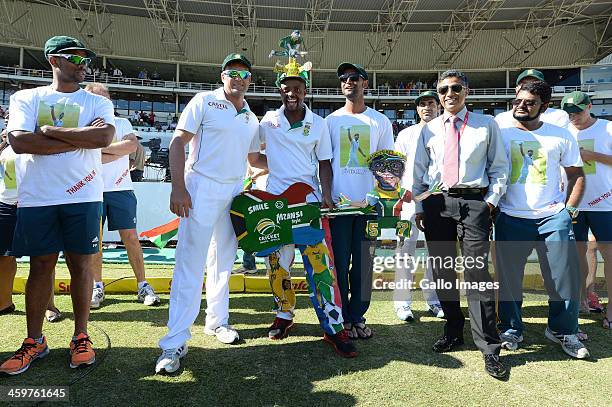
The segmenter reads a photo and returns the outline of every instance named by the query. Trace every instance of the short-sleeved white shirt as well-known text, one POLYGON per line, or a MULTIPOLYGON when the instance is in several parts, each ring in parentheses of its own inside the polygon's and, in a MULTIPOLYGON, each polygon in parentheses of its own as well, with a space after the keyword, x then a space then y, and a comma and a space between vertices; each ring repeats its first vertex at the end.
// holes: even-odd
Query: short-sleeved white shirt
POLYGON ((561 172, 565 171, 560 167, 582 167, 582 163, 577 142, 567 129, 544 122, 541 127, 534 131, 525 131, 514 127, 510 127, 501 129, 505 147, 510 167, 506 194, 502 196, 499 205, 501 211, 511 216, 530 219, 537 219, 546 217, 556 214, 565 208, 565 194, 560 187, 561 172), (534 164, 528 166, 527 173, 523 170, 525 154, 529 156, 534 164))
MULTIPOLYGON (((129 155, 127 154, 116 160, 103 164, 102 173, 104 181, 104 192, 111 192, 118 191, 133 190, 133 186, 130 175, 129 166, 129 155)), ((128 119, 116 117, 115 120, 115 136, 113 142, 118 142, 122 141, 123 137, 131 133, 134 133, 133 127, 128 119)))
MULTIPOLYGON (((594 161, 585 161, 583 168, 586 178, 586 188, 581 202, 578 208, 582 211, 612 211, 612 167, 603 163, 594 161)), ((578 130, 572 125, 569 126, 569 130, 577 140, 580 148, 608 155, 612 155, 612 122, 604 119, 598 119, 594 124, 583 130, 578 130)))
MULTIPOLYGON (((406 156, 406 161, 405 170, 401 180, 401 184, 402 188, 411 191, 413 186, 414 162, 418 140, 424 126, 420 124, 415 124, 400 131, 396 139, 394 149, 406 156)), ((415 212, 415 205, 414 201, 409 203, 403 203, 403 207, 402 218, 410 219, 415 212)))
POLYGON ((266 144, 266 153, 269 171, 266 191, 275 194, 280 194, 293 184, 297 182, 302 182, 311 186, 315 192, 307 197, 308 202, 321 201, 318 174, 318 167, 319 161, 333 159, 330 135, 324 120, 305 106, 306 111, 304 119, 291 126, 284 114, 284 105, 281 108, 275 111, 268 111, 261 121, 259 133, 261 142, 266 144))
POLYGON ((195 95, 187 105, 181 115, 177 126, 177 130, 184 130, 195 135, 189 143, 189 155, 186 165, 186 175, 193 173, 210 178, 221 183, 233 183, 242 181, 246 170, 246 159, 249 152, 256 152, 260 151, 258 133, 259 123, 255 114, 251 112, 246 100, 241 110, 237 111, 232 103, 226 99, 223 87, 211 92, 202 92, 195 95))
POLYGON ((374 189, 374 178, 367 165, 366 160, 370 154, 383 149, 394 149, 393 133, 391 123, 386 116, 368 107, 363 113, 355 114, 349 113, 343 107, 325 118, 331 138, 333 154, 332 165, 333 172, 332 193, 333 200, 337 202, 341 193, 353 201, 364 201, 367 193, 374 189), (358 133, 359 137, 359 149, 351 154, 354 138, 358 133))
MULTIPOLYGON (((77 203, 102 201, 103 189, 101 154, 100 149, 80 149, 70 152, 48 155, 20 154, 20 164, 17 171, 18 201, 19 207, 35 207, 77 203)), ((7 131, 23 131, 34 132, 37 127, 61 122, 63 128, 84 128, 97 118, 101 118, 108 124, 115 126, 114 110, 111 101, 101 96, 93 94, 82 89, 72 93, 63 93, 55 91, 49 86, 19 91, 10 97, 10 119, 7 131)))

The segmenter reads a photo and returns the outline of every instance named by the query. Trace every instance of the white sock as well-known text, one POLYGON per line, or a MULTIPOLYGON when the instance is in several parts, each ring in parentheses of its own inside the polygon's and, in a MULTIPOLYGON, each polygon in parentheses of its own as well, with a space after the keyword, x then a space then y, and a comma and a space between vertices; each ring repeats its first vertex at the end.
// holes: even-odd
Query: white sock
POLYGON ((104 285, 102 281, 96 282, 98 281, 94 281, 94 288, 99 288, 104 289, 104 285))
POLYGON ((148 284, 146 280, 143 281, 138 283, 138 290, 143 289, 141 288, 148 284))

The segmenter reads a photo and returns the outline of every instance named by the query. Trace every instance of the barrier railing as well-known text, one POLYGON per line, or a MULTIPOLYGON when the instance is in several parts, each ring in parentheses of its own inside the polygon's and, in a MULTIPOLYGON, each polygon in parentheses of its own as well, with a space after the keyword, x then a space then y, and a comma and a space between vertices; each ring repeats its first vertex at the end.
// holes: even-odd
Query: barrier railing
MULTIPOLYGON (((111 86, 126 87, 126 86, 146 89, 150 88, 163 89, 171 92, 184 91, 208 91, 216 89, 221 84, 171 81, 162 80, 130 78, 113 76, 104 73, 96 75, 86 75, 85 82, 100 82, 111 86)), ((4 76, 13 79, 27 78, 29 80, 35 80, 49 83, 52 79, 52 71, 0 66, 0 77, 4 76)), ((414 98, 427 89, 398 89, 381 86, 376 89, 366 89, 366 97, 402 97, 414 98)), ((470 90, 471 96, 492 96, 509 97, 515 95, 515 88, 475 88, 470 90)), ((593 93, 603 83, 591 84, 584 84, 576 86, 553 86, 553 94, 563 94, 578 90, 593 93)), ((278 95, 278 88, 271 86, 266 86, 251 84, 248 93, 257 94, 278 95)), ((313 88, 309 91, 311 96, 342 96, 340 88, 313 88)))

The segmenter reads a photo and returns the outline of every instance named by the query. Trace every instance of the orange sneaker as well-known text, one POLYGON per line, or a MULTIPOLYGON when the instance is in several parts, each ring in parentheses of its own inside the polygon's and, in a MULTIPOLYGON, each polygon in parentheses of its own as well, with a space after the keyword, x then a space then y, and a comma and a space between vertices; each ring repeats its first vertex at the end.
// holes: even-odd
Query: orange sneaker
POLYGON ((13 356, 0 365, 0 372, 10 375, 16 375, 25 372, 30 366, 33 361, 40 358, 43 358, 48 355, 49 351, 45 337, 43 335, 43 343, 38 343, 32 338, 26 338, 23 342, 21 347, 15 352, 13 356))
POLYGON ((70 356, 71 354, 70 367, 72 368, 76 368, 83 365, 92 365, 95 361, 95 353, 92 347, 92 343, 88 335, 84 333, 80 333, 77 337, 70 342, 70 356))

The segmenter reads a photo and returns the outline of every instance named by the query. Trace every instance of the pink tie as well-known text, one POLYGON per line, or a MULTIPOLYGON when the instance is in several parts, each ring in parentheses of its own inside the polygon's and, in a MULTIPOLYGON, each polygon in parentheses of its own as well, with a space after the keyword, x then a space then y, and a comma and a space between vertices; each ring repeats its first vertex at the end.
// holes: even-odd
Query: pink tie
POLYGON ((459 132, 456 127, 457 117, 451 116, 449 119, 449 125, 446 130, 443 166, 443 176, 442 181, 447 188, 450 188, 457 184, 459 179, 459 165, 458 161, 459 157, 459 132))

